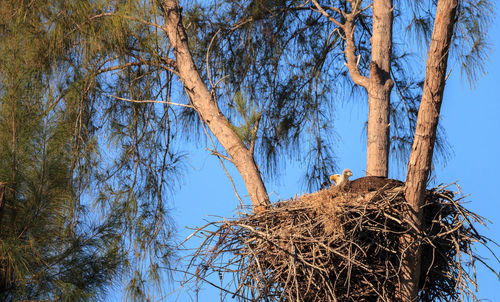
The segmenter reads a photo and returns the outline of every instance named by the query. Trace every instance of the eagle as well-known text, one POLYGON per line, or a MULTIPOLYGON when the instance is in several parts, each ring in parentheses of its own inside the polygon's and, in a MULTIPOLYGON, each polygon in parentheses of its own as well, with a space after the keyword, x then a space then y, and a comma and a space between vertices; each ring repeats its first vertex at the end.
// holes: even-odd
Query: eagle
POLYGON ((355 193, 366 193, 380 190, 381 188, 388 190, 397 187, 403 186, 405 184, 401 181, 397 180, 379 176, 365 176, 367 177, 362 177, 354 180, 350 182, 350 192, 355 193))
POLYGON ((347 189, 348 188, 350 183, 349 178, 349 177, 353 175, 350 169, 344 169, 342 173, 342 175, 337 174, 333 175, 330 176, 330 180, 338 187, 343 190, 347 189))
POLYGON ((335 174, 330 176, 330 181, 333 182, 334 185, 337 185, 340 181, 341 175, 339 174, 335 174))

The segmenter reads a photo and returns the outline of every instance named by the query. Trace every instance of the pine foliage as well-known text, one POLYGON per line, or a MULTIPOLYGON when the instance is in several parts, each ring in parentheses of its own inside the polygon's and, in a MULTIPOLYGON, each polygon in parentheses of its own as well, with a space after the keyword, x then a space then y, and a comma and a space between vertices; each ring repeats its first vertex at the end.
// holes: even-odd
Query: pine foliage
POLYGON ((122 271, 124 258, 116 222, 111 219, 101 222, 93 218, 81 203, 74 179, 74 129, 77 115, 69 87, 62 88, 65 84, 64 77, 68 75, 60 65, 65 49, 58 48, 55 29, 49 22, 51 15, 49 4, 30 1, 3 1, 0 5, 0 134, 0 180, 6 189, 0 209, 0 301, 36 300, 79 301, 100 300, 117 275, 122 271))
MULTIPOLYGON (((152 299, 165 285, 165 271, 173 257, 172 242, 174 227, 169 215, 168 195, 178 184, 178 178, 183 167, 183 155, 174 143, 175 129, 171 127, 177 113, 166 103, 140 102, 170 97, 171 82, 172 74, 165 74, 164 59, 168 57, 168 47, 165 41, 158 33, 159 28, 150 26, 157 16, 149 2, 125 1, 66 1, 60 0, 38 5, 44 8, 41 19, 46 23, 34 25, 46 31, 49 40, 44 45, 49 46, 48 53, 57 54, 51 66, 52 76, 43 81, 56 91, 57 105, 52 108, 55 121, 67 127, 61 137, 67 140, 66 150, 69 155, 66 176, 72 190, 75 214, 72 224, 82 228, 90 237, 92 229, 107 242, 93 242, 106 250, 114 249, 115 261, 103 261, 115 266, 113 273, 121 271, 120 278, 128 284, 126 294, 130 300, 141 301, 152 299)), ((103 289, 113 281, 118 281, 113 274, 108 274, 103 289)))

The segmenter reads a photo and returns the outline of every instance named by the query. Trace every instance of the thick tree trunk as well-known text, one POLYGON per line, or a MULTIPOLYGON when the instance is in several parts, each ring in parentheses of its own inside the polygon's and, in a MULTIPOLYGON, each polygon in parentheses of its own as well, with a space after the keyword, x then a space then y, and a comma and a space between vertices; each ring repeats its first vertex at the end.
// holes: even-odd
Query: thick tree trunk
POLYGON ((175 55, 178 72, 185 89, 195 109, 224 148, 231 158, 232 161, 241 175, 248 191, 254 209, 258 209, 269 204, 269 198, 258 168, 251 152, 232 129, 229 122, 219 109, 217 104, 208 90, 206 85, 201 78, 196 68, 188 46, 188 38, 182 23, 180 8, 177 0, 159 0, 164 13, 165 22, 164 26, 175 55))
MULTIPOLYGON (((456 11, 458 4, 458 0, 438 0, 432 36, 427 58, 425 79, 422 98, 418 114, 414 140, 407 170, 405 197, 413 212, 410 217, 418 228, 421 228, 422 214, 421 208, 423 204, 428 176, 430 171, 437 128, 444 90, 446 77, 448 54, 456 16, 456 11)), ((401 292, 403 301, 416 301, 417 297, 418 283, 420 276, 420 245, 410 245, 401 249, 407 251, 403 256, 402 285, 401 292)), ((403 243, 411 243, 410 238, 403 238, 403 243)))
POLYGON ((393 84, 390 74, 391 67, 392 45, 393 5, 392 0, 375 0, 373 3, 373 31, 371 41, 372 47, 369 80, 368 87, 367 87, 369 110, 367 134, 367 165, 366 176, 388 176, 390 139, 390 96, 393 84))
POLYGON ((327 13, 316 0, 311 0, 318 11, 345 32, 345 52, 349 73, 354 83, 367 89, 369 108, 367 135, 367 164, 366 175, 388 177, 388 164, 390 145, 390 97, 393 86, 393 82, 390 75, 391 68, 392 46, 393 6, 392 0, 373 0, 373 33, 370 41, 372 46, 369 77, 362 76, 358 68, 358 61, 356 55, 356 47, 354 35, 355 29, 355 21, 361 12, 358 4, 351 3, 351 13, 343 12, 342 14, 345 19, 344 24, 337 20, 327 13))

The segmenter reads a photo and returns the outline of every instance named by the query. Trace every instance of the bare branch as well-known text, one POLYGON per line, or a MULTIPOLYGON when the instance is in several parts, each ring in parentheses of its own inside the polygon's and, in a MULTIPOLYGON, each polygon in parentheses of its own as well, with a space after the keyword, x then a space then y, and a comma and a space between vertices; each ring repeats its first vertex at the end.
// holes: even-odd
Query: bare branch
POLYGON ((194 108, 193 106, 179 103, 170 102, 154 100, 136 100, 125 98, 120 97, 111 95, 106 95, 109 97, 111 97, 118 100, 130 102, 135 103, 156 103, 172 105, 177 106, 185 107, 190 108, 194 108))
POLYGON ((326 12, 319 4, 316 0, 311 0, 316 7, 318 12, 319 12, 323 15, 328 18, 328 20, 332 22, 338 26, 338 27, 343 29, 344 28, 344 24, 341 23, 326 12))
MULTIPOLYGON (((313 11, 317 11, 344 31, 345 35, 346 46, 345 55, 347 60, 346 64, 351 77, 354 83, 363 87, 368 88, 368 78, 362 75, 361 74, 358 67, 358 59, 356 55, 356 48, 354 40, 354 34, 355 30, 354 21, 361 11, 356 8, 358 3, 350 3, 354 10, 348 14, 341 10, 337 8, 333 7, 328 8, 342 15, 346 20, 344 24, 343 24, 326 12, 316 0, 311 0, 317 9, 313 11)), ((363 10, 367 9, 366 6, 363 10)))
POLYGON ((336 12, 340 14, 345 18, 346 14, 345 12, 335 7, 328 7, 329 9, 336 12))
MULTIPOLYGON (((156 63, 152 61, 148 61, 144 60, 139 57, 135 57, 141 62, 130 62, 123 64, 109 67, 100 69, 95 72, 98 74, 100 74, 112 71, 125 69, 125 68, 133 66, 153 66, 161 68, 169 71, 178 76, 179 76, 177 70, 173 69, 161 64, 156 63)), ((166 58, 160 57, 160 60, 165 61, 163 62, 167 63, 172 66, 175 66, 175 61, 169 58, 166 58)))
POLYGON ((160 61, 161 61, 165 64, 170 66, 176 70, 177 70, 177 65, 175 60, 167 57, 159 57, 160 61))
POLYGON ((210 83, 210 87, 211 89, 215 89, 214 84, 211 77, 209 62, 210 56, 210 52, 212 45, 215 40, 217 36, 220 32, 221 30, 219 29, 212 37, 207 50, 206 55, 206 66, 207 76, 210 83))
POLYGON ((211 155, 214 155, 222 158, 230 162, 233 162, 232 159, 227 156, 226 156, 215 150, 213 149, 207 148, 205 149, 211 152, 211 155))
POLYGON ((146 60, 139 55, 131 54, 132 58, 133 57, 144 64, 143 65, 155 66, 156 67, 165 69, 179 76, 179 74, 177 70, 177 65, 176 61, 167 57, 159 57, 160 61, 168 65, 168 66, 163 65, 150 60, 146 60), (174 68, 174 69, 167 67, 170 66, 174 68))
POLYGON ((224 76, 221 78, 214 84, 213 89, 215 89, 218 85, 218 84, 228 77, 229 77, 229 75, 225 75, 227 76, 224 76))
POLYGON ((135 66, 141 66, 144 64, 141 62, 131 62, 127 63, 119 65, 101 69, 100 68, 97 72, 97 74, 99 74, 111 71, 119 70, 124 69, 128 67, 135 66))
POLYGON ((370 4, 365 7, 361 9, 360 9, 358 13, 361 13, 366 10, 372 7, 373 5, 374 4, 370 4))
POLYGON ((356 54, 356 48, 354 40, 354 34, 355 30, 354 21, 354 15, 350 14, 347 17, 346 22, 344 28, 346 42, 346 46, 345 53, 347 61, 347 66, 351 77, 354 83, 363 87, 368 88, 368 78, 362 75, 361 74, 358 67, 358 60, 356 54))

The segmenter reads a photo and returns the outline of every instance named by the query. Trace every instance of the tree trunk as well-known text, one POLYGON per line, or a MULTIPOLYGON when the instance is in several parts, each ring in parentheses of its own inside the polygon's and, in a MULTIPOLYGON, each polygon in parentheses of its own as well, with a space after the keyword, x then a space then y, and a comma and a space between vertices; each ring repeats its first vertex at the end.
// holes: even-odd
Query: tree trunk
POLYGON ((345 20, 343 24, 328 14, 316 0, 312 0, 317 10, 345 32, 345 54, 349 73, 354 83, 367 89, 369 110, 367 133, 367 163, 366 176, 388 176, 388 164, 390 144, 390 96, 394 84, 390 74, 391 69, 392 47, 393 5, 392 0, 374 0, 372 5, 373 15, 373 31, 371 41, 371 58, 369 74, 368 78, 361 74, 358 67, 358 60, 356 56, 356 46, 354 34, 355 30, 355 21, 361 12, 359 4, 351 3, 351 12, 341 12, 345 20))
POLYGON ((371 41, 372 46, 369 79, 368 87, 367 87, 369 110, 367 134, 367 165, 366 176, 388 176, 388 166, 390 142, 390 96, 393 84, 390 74, 391 67, 392 45, 393 5, 392 0, 375 0, 373 3, 373 31, 371 41))
POLYGON ((160 4, 164 13, 165 23, 164 27, 167 34, 175 55, 178 72, 185 89, 194 107, 202 119, 230 156, 231 160, 241 175, 248 191, 254 209, 258 209, 269 204, 269 198, 258 168, 254 160, 252 153, 232 129, 229 122, 219 109, 217 104, 208 90, 206 85, 201 78, 196 68, 188 46, 188 38, 182 23, 181 11, 177 0, 160 0, 160 4))
MULTIPOLYGON (((427 181, 431 165, 438 121, 445 85, 448 55, 452 35, 455 22, 458 0, 439 0, 437 5, 433 31, 427 57, 426 72, 422 98, 420 104, 412 149, 407 169, 405 197, 412 210, 411 219, 420 230, 422 221, 422 213, 421 208, 424 202, 427 181)), ((420 245, 410 244, 411 238, 407 237, 402 240, 407 246, 403 245, 402 250, 408 250, 403 256, 403 264, 401 278, 402 282, 401 293, 403 301, 416 301, 420 276, 420 245)))

